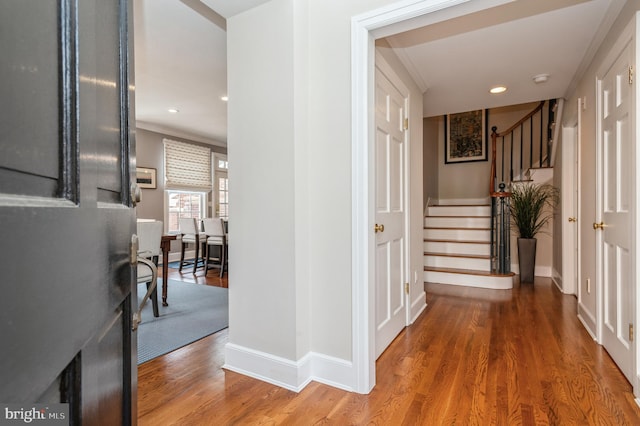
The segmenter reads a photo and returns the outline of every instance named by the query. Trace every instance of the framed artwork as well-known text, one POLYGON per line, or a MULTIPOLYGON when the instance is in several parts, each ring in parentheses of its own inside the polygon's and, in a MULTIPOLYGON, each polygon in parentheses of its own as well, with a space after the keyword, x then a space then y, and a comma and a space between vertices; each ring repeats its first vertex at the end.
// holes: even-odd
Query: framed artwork
POLYGON ((136 167, 136 182, 139 187, 142 188, 156 189, 157 186, 156 181, 156 168, 150 168, 136 167))
POLYGON ((487 139, 488 118, 486 109, 446 115, 445 118, 445 164, 479 161, 486 161, 488 157, 487 148, 487 139))

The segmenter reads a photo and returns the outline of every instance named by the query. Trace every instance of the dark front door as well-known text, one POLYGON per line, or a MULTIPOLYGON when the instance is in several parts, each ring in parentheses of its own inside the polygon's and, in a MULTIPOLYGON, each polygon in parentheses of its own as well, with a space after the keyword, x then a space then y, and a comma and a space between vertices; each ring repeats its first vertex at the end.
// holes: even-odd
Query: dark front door
POLYGON ((131 316, 135 298, 134 273, 130 261, 130 242, 136 225, 130 196, 134 146, 129 129, 133 115, 130 70, 130 3, 125 0, 8 0, 0 2, 0 99, 2 103, 0 127, 0 402, 18 404, 69 402, 72 424, 135 424, 136 346, 131 330, 131 316))

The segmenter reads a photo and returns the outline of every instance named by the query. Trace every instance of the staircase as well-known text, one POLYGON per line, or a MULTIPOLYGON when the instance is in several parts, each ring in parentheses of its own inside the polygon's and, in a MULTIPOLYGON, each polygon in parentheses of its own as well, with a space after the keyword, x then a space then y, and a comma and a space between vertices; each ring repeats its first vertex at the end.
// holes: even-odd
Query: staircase
POLYGON ((424 281, 428 282, 494 289, 511 289, 513 284, 513 272, 503 275, 491 273, 491 262, 490 258, 491 244, 491 205, 441 205, 428 207, 424 230, 424 281))

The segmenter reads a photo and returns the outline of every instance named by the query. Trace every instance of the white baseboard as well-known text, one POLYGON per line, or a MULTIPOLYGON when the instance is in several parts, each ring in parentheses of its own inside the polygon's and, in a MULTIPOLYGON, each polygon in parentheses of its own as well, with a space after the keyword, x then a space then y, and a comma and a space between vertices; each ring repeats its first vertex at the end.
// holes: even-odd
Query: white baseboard
POLYGON ((552 274, 551 278, 553 282, 559 290, 563 293, 565 293, 562 283, 562 277, 560 273, 554 268, 552 268, 552 274))
POLYGON ((410 314, 410 324, 413 324, 426 308, 427 307, 426 300, 426 292, 422 291, 418 297, 411 303, 410 314))
POLYGON ((233 344, 228 342, 225 347, 225 362, 223 368, 276 385, 295 392, 300 392, 310 381, 315 381, 348 391, 354 392, 355 373, 351 362, 321 354, 310 352, 297 361, 290 360, 270 354, 233 344))
POLYGON ((596 321, 594 316, 590 312, 583 304, 579 302, 578 305, 578 318, 583 325, 587 331, 596 342, 597 340, 596 325, 596 321))
MULTIPOLYGON (((550 266, 536 266, 534 272, 534 276, 544 277, 548 277, 551 278, 552 276, 552 267, 550 266)), ((512 263, 511 266, 511 271, 515 273, 515 274, 519 274, 519 265, 516 263, 512 263)))

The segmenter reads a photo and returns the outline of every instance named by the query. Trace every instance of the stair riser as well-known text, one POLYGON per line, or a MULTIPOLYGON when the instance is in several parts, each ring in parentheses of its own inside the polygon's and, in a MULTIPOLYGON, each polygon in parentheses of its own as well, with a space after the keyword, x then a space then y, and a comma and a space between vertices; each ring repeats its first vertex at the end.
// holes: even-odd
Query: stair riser
POLYGON ((468 254, 473 255, 490 255, 490 245, 485 243, 468 243, 446 242, 424 241, 424 252, 432 252, 450 254, 459 254, 464 255, 468 254))
POLYGON ((424 255, 424 266, 431 267, 451 268, 484 271, 490 272, 490 260, 486 259, 466 258, 442 256, 424 255))
POLYGON ((424 239, 431 239, 457 240, 462 241, 482 241, 486 242, 490 241, 490 230, 475 230, 453 229, 424 229, 424 239))
POLYGON ((491 216, 491 206, 457 206, 451 205, 449 206, 430 206, 428 209, 428 216, 491 216))
POLYGON ((430 216, 425 218, 424 225, 427 227, 462 228, 489 228, 491 225, 491 221, 489 217, 444 217, 430 216))
POLYGON ((513 286, 513 280, 511 276, 504 277, 490 276, 483 276, 451 273, 430 271, 424 271, 424 281, 426 282, 475 287, 493 289, 511 289, 513 286))

